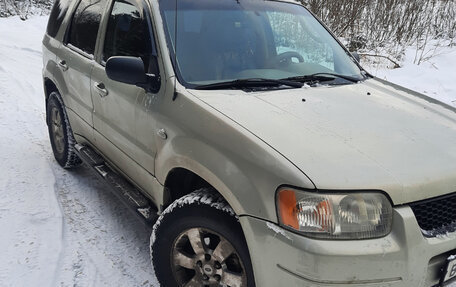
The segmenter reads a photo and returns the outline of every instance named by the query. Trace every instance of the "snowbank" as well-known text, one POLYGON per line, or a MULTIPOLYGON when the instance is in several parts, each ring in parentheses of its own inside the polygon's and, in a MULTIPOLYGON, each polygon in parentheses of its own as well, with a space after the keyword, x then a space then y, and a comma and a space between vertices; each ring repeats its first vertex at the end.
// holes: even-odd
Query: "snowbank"
POLYGON ((451 105, 456 106, 456 47, 441 48, 438 55, 424 62, 420 65, 413 64, 415 53, 412 48, 407 50, 402 68, 392 70, 383 68, 379 69, 375 67, 365 67, 368 71, 381 78, 416 91, 451 105))

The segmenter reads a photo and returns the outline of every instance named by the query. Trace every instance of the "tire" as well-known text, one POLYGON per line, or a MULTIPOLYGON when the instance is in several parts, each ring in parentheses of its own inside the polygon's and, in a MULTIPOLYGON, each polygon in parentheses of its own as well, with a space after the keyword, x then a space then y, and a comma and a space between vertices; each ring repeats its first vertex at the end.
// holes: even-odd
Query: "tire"
POLYGON ((52 92, 49 97, 47 103, 47 122, 50 140, 55 159, 63 168, 70 169, 79 166, 82 162, 76 154, 74 150, 75 140, 68 119, 61 96, 58 92, 52 92))
POLYGON ((151 237, 151 252, 152 264, 157 278, 161 286, 168 287, 185 286, 200 287, 211 286, 254 287, 255 285, 252 266, 248 250, 241 227, 234 212, 220 195, 208 189, 201 189, 179 199, 166 208, 155 224, 151 237))

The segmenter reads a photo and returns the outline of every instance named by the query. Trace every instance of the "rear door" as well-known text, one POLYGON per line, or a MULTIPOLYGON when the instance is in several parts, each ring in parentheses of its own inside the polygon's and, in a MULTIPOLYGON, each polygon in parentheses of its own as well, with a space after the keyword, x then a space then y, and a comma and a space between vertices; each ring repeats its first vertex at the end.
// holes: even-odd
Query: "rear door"
POLYGON ((106 0, 81 0, 74 13, 64 39, 63 45, 56 54, 59 67, 62 71, 63 82, 65 83, 65 87, 59 87, 65 95, 65 102, 74 133, 90 139, 92 132, 93 125, 92 114, 93 106, 90 87, 90 78, 94 62, 95 47, 100 25, 102 11, 104 10, 106 4, 106 0))
POLYGON ((91 84, 94 107, 94 126, 97 145, 109 159, 117 165, 131 178, 138 183, 141 179, 136 179, 139 170, 145 170, 150 174, 154 174, 154 158, 155 154, 154 131, 154 124, 150 115, 145 110, 145 102, 156 95, 146 93, 144 89, 134 86, 110 80, 107 76, 105 69, 106 61, 113 56, 128 56, 141 57, 144 62, 146 72, 155 58, 151 57, 155 52, 152 29, 148 8, 143 1, 133 0, 113 0, 110 8, 105 30, 101 39, 99 60, 94 65, 91 84), (138 133, 145 136, 138 137, 138 133))

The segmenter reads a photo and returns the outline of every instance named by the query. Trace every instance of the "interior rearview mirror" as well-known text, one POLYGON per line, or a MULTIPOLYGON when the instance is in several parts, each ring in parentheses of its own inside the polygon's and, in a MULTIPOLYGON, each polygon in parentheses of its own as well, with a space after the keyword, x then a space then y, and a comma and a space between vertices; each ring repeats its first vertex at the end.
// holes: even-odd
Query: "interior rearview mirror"
POLYGON ((115 81, 121 82, 126 84, 135 85, 139 87, 144 88, 148 92, 155 92, 159 90, 159 76, 154 74, 147 74, 144 67, 144 63, 142 59, 138 57, 122 56, 113 56, 115 57, 110 57, 106 63, 106 68, 105 68, 108 78, 115 81), (157 87, 157 81, 158 83, 158 90, 157 87))

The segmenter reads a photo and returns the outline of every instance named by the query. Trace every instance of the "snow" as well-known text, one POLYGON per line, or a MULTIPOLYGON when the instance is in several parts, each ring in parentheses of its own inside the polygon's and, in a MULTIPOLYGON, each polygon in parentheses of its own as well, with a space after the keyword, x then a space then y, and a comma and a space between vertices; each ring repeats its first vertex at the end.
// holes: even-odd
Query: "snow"
MULTIPOLYGON (((142 225, 109 191, 107 185, 96 178, 93 172, 84 167, 69 171, 58 166, 53 157, 47 134, 41 75, 42 64, 41 53, 41 41, 46 25, 47 17, 34 17, 24 22, 17 17, 0 19, 0 213, 0 286, 159 286, 153 274, 149 256, 149 238, 151 230, 142 225)), ((456 48, 453 47, 420 66, 413 65, 413 53, 407 56, 404 67, 396 70, 368 69, 376 75, 454 105, 456 98, 456 79, 454 69, 456 65, 456 48)))
POLYGON ((93 172, 84 167, 71 171, 63 170, 54 160, 47 133, 41 75, 42 66, 41 51, 41 41, 47 22, 47 17, 35 17, 23 22, 18 17, 0 18, 0 195, 0 286, 157 286, 150 263, 149 254, 149 238, 151 230, 142 225, 110 192, 104 183, 97 179, 93 172))
POLYGON ((232 216, 236 216, 233 210, 219 194, 213 193, 206 189, 200 189, 189 194, 175 201, 165 209, 159 217, 154 225, 153 230, 151 237, 151 248, 156 239, 156 232, 161 223, 166 215, 172 212, 175 208, 180 208, 185 205, 195 204, 201 204, 208 205, 213 208, 220 210, 227 213, 232 216))
POLYGON ((415 54, 413 48, 407 49, 404 62, 402 68, 394 69, 378 68, 374 66, 366 66, 367 70, 378 77, 419 92, 453 106, 456 106, 456 46, 440 48, 435 56, 429 60, 424 62, 419 65, 414 64, 415 54))
POLYGON ((267 228, 271 230, 277 234, 278 236, 279 234, 283 236, 287 239, 292 241, 292 239, 286 234, 285 230, 275 224, 274 224, 270 222, 266 222, 266 224, 267 228))
POLYGON ((442 238, 455 237, 456 235, 456 222, 453 222, 453 223, 446 225, 443 227, 442 227, 427 231, 428 230, 422 230, 422 232, 425 236, 430 237, 442 238))

